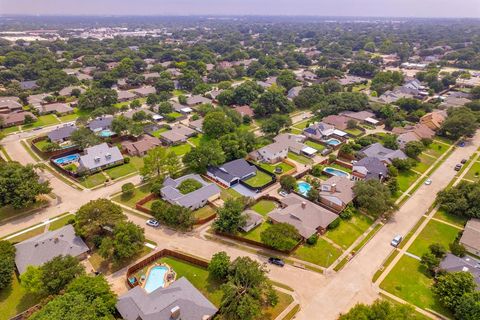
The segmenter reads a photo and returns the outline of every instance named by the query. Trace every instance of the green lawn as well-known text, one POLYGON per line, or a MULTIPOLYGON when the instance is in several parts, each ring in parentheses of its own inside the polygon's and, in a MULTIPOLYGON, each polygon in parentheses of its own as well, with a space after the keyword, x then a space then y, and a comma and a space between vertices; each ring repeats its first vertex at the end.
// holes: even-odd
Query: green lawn
POLYGON ((0 291, 0 320, 7 320, 16 315, 26 310, 41 301, 38 296, 29 293, 20 285, 18 277, 15 274, 11 285, 1 290, 0 291))
POLYGON ((442 209, 440 209, 435 213, 434 217, 441 220, 458 226, 463 228, 466 223, 468 220, 467 218, 447 213, 442 209))
POLYGON ((173 112, 169 113, 165 116, 171 117, 177 119, 175 118, 179 118, 183 116, 181 113, 177 112, 173 112))
POLYGON ((34 210, 45 205, 47 203, 44 201, 39 201, 37 202, 31 206, 23 209, 15 209, 10 206, 8 206, 0 207, 0 221, 16 216, 26 214, 30 211, 34 210))
POLYGON ((261 200, 258 202, 250 208, 265 217, 267 217, 267 214, 273 210, 278 206, 276 202, 268 200, 261 200))
POLYGON ((169 129, 165 127, 161 127, 161 128, 157 130, 152 132, 151 134, 155 137, 159 138, 161 133, 168 131, 169 129))
POLYGON ((429 252, 429 245, 436 243, 440 243, 448 250, 450 243, 453 243, 456 237, 460 230, 456 228, 438 221, 430 220, 428 223, 408 249, 407 251, 411 253, 420 257, 425 253, 429 252))
POLYGON ((444 144, 440 143, 434 141, 425 151, 425 153, 429 154, 437 158, 444 154, 448 149, 450 147, 444 144))
POLYGON ((245 180, 243 181, 247 184, 255 188, 256 187, 261 187, 272 181, 272 177, 262 171, 258 170, 257 169, 256 175, 252 177, 245 180))
POLYGON ((349 129, 343 130, 346 132, 355 137, 357 137, 363 134, 364 132, 361 130, 357 128, 353 128, 355 129, 349 129))
POLYGON ((186 94, 186 92, 182 90, 176 89, 175 90, 174 89, 172 93, 174 96, 178 96, 186 94))
POLYGON ((288 154, 288 158, 299 163, 307 165, 312 163, 313 162, 312 159, 308 158, 304 156, 295 154, 296 153, 289 152, 288 154))
POLYGON ((24 241, 33 237, 41 234, 44 233, 45 230, 43 226, 32 229, 32 230, 29 231, 8 239, 11 243, 16 243, 24 241))
POLYGON ((305 128, 306 128, 307 124, 310 120, 308 119, 303 121, 302 121, 294 125, 293 126, 293 127, 301 130, 305 128))
POLYGON ((133 195, 131 196, 124 196, 120 194, 112 198, 113 201, 121 203, 132 208, 135 208, 135 204, 140 200, 150 194, 150 184, 146 184, 139 187, 136 187, 133 195))
POLYGON ((11 127, 5 128, 1 130, 2 133, 7 134, 13 133, 18 131, 21 129, 17 126, 13 126, 11 127))
POLYGON ((187 153, 192 149, 192 146, 190 144, 186 143, 178 145, 169 147, 169 151, 173 151, 176 155, 181 157, 187 153))
POLYGON ((223 201, 233 198, 235 199, 241 197, 242 195, 235 190, 231 188, 227 188, 229 189, 222 189, 221 192, 220 196, 223 201))
POLYGON ((262 243, 261 242, 261 233, 265 230, 270 226, 270 223, 268 222, 263 222, 263 223, 246 233, 244 232, 240 232, 239 235, 247 239, 262 243))
POLYGON ((78 114, 74 113, 72 114, 70 114, 59 117, 60 121, 63 122, 68 122, 76 120, 79 116, 78 114))
POLYGON ((316 264, 321 266, 326 267, 330 266, 341 254, 341 250, 335 247, 324 239, 319 238, 317 244, 312 246, 307 244, 300 246, 294 253, 294 257, 302 260, 316 264))
POLYGON ((52 114, 48 114, 50 115, 39 116, 36 122, 35 122, 31 124, 25 125, 21 128, 24 130, 27 130, 33 128, 52 125, 61 122, 52 114))
POLYGON ((319 151, 319 152, 323 151, 326 147, 323 145, 309 140, 305 142, 306 145, 315 149, 319 151))
POLYGON ((137 169, 133 163, 129 162, 129 163, 122 164, 122 165, 110 168, 105 170, 105 173, 113 180, 117 179, 137 171, 137 169))
POLYGON ((143 168, 144 164, 143 158, 135 156, 136 157, 130 157, 130 162, 137 170, 141 170, 139 169, 143 168))
POLYGON ((75 218, 75 215, 71 214, 68 214, 50 223, 48 231, 56 230, 65 226, 68 224, 68 221, 75 218))
POLYGON ((420 261, 408 256, 404 255, 393 268, 380 285, 380 288, 405 300, 406 301, 424 309, 428 308, 443 314, 448 314, 435 297, 431 290, 434 280, 426 275, 426 271, 424 267, 420 265, 420 261))
POLYGON ((466 174, 465 173, 464 179, 465 179, 477 182, 480 180, 480 162, 476 161, 478 162, 475 162, 466 174))
POLYGON ((97 251, 93 251, 88 259, 94 269, 103 273, 106 275, 108 275, 126 267, 135 261, 148 254, 154 249, 144 246, 142 251, 140 252, 132 258, 115 263, 110 260, 106 260, 99 255, 97 251))
POLYGON ((275 173, 275 168, 277 167, 281 167, 282 169, 282 173, 280 173, 280 175, 288 172, 293 169, 294 169, 294 167, 284 162, 280 162, 275 164, 265 163, 257 163, 257 165, 266 170, 272 173, 275 173))
POLYGON ((84 177, 79 178, 80 182, 80 184, 86 188, 91 188, 95 187, 104 183, 107 179, 103 173, 102 172, 98 172, 98 173, 84 177))
POLYGON ((36 143, 35 144, 35 145, 39 150, 44 151, 44 148, 49 144, 48 140, 41 140, 36 143))
POLYGON ((215 214, 215 209, 208 205, 205 206, 194 211, 194 215, 196 219, 203 219, 211 216, 215 214))
POLYGON ((436 161, 436 159, 424 154, 421 154, 419 157, 420 162, 412 169, 418 172, 423 173, 429 169, 432 164, 436 161))
POLYGON ((336 228, 332 230, 327 231, 325 236, 339 245, 344 249, 346 249, 352 245, 358 237, 362 235, 369 227, 373 223, 372 219, 364 215, 360 214, 356 214, 349 220, 345 220, 341 219, 340 225, 336 228))
POLYGON ((189 138, 188 141, 197 147, 200 145, 201 141, 207 141, 208 139, 207 137, 202 134, 200 134, 194 137, 189 138))
POLYGON ((416 181, 419 176, 419 175, 414 172, 410 170, 406 172, 400 172, 397 178, 399 189, 400 190, 404 192, 416 181))

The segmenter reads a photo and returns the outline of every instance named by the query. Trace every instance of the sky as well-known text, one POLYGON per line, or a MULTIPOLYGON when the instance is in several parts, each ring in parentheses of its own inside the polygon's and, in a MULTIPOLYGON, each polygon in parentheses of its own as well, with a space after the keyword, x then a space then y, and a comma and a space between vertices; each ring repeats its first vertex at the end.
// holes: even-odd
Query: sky
POLYGON ((328 16, 405 17, 461 17, 480 18, 480 0, 0 0, 0 14, 53 15, 295 15, 328 16))

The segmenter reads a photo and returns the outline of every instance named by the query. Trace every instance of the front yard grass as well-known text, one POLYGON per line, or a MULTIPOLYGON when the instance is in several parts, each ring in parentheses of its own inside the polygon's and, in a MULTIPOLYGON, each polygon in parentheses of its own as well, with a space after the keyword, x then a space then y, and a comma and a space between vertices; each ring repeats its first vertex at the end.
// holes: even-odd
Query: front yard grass
POLYGON ((450 243, 453 243, 456 237, 460 230, 456 228, 438 221, 431 219, 412 244, 407 250, 409 252, 420 257, 425 253, 429 252, 429 246, 434 243, 440 243, 448 250, 450 243))
POLYGON ((405 172, 400 172, 397 178, 399 189, 400 190, 404 192, 416 181, 419 176, 418 174, 410 170, 405 172))
POLYGON ((275 168, 277 167, 281 167, 282 169, 282 173, 278 174, 280 175, 288 172, 293 169, 294 169, 294 167, 284 162, 280 162, 275 164, 265 163, 257 163, 257 165, 266 170, 269 172, 276 174, 275 173, 275 168))
POLYGON ((92 188, 102 184, 107 180, 106 176, 102 173, 104 172, 99 172, 85 177, 83 177, 79 178, 80 184, 86 188, 92 188))
POLYGON ((431 290, 434 280, 426 275, 425 267, 422 266, 419 261, 411 257, 403 255, 391 271, 386 277, 380 285, 380 288, 405 300, 423 309, 429 308, 442 314, 448 314, 446 310, 441 306, 431 290))
POLYGON ((277 203, 273 202, 275 201, 267 200, 261 200, 258 202, 250 208, 265 217, 267 217, 268 213, 277 208, 277 203))
POLYGON ((54 221, 49 224, 49 229, 47 230, 51 231, 56 230, 63 227, 67 225, 69 221, 70 220, 75 218, 75 215, 71 214, 66 214, 66 215, 54 221))
POLYGON ((433 143, 429 145, 429 146, 425 151, 425 153, 429 154, 435 157, 436 158, 440 157, 442 155, 448 150, 449 146, 445 145, 445 144, 434 141, 433 143))
POLYGON ((263 223, 259 225, 253 229, 248 232, 241 232, 238 234, 244 238, 254 241, 262 243, 261 238, 261 233, 267 229, 270 225, 270 223, 268 222, 263 222, 263 223))
POLYGON ((13 207, 9 206, 0 207, 0 221, 13 217, 22 215, 46 205, 46 200, 43 199, 36 202, 36 203, 29 207, 21 209, 14 209, 13 207))
POLYGON ((468 219, 467 218, 447 213, 442 209, 437 209, 439 210, 435 213, 434 217, 438 219, 458 226, 462 228, 464 227, 468 219))
POLYGON ((418 162, 416 166, 413 169, 413 170, 418 172, 423 173, 429 169, 432 164, 436 161, 436 158, 432 158, 432 157, 425 154, 421 154, 419 157, 420 162, 418 162))
POLYGON ((480 161, 479 163, 478 161, 474 163, 469 170, 465 175, 463 178, 464 179, 473 181, 478 182, 480 179, 480 161))
POLYGON ((186 143, 178 145, 169 147, 169 151, 173 151, 177 156, 182 157, 192 149, 191 145, 187 143, 186 143))
POLYGON ((370 226, 374 221, 370 218, 361 214, 355 214, 350 220, 346 220, 340 219, 340 225, 336 228, 332 230, 328 230, 325 235, 325 236, 339 245, 345 250, 353 244, 357 238, 361 236, 370 226))
POLYGON ((5 134, 8 134, 16 132, 20 130, 19 126, 13 126, 11 127, 6 128, 2 129, 1 128, 1 132, 5 134))
POLYGON ((235 190, 231 188, 227 188, 229 189, 221 189, 221 193, 220 196, 223 201, 225 201, 229 199, 236 199, 242 196, 242 195, 235 190))
POLYGON ((294 253, 294 257, 311 263, 319 265, 323 267, 328 267, 341 255, 342 251, 323 239, 319 237, 317 244, 313 245, 304 244, 299 247, 294 253))
POLYGON ((194 211, 194 217, 197 219, 204 219, 216 214, 215 209, 208 205, 207 205, 194 211))
POLYGON ((326 147, 323 145, 309 140, 305 142, 306 145, 317 150, 319 152, 323 151, 326 147))
POLYGON ((199 135, 192 137, 189 138, 188 141, 189 142, 193 144, 194 146, 198 147, 202 141, 207 141, 208 139, 207 137, 202 134, 199 134, 199 135))
POLYGON ((26 310, 31 307, 40 302, 40 297, 34 294, 29 293, 21 286, 18 278, 15 273, 11 285, 7 287, 0 290, 0 310, 3 310, 0 313, 0 320, 7 320, 16 315, 26 310))
POLYGON ((23 125, 22 128, 23 130, 27 130, 33 128, 41 127, 43 126, 47 126, 59 123, 61 122, 52 114, 48 114, 50 115, 39 116, 37 120, 33 123, 27 125, 23 125))
POLYGON ((245 183, 254 188, 261 187, 272 181, 272 177, 267 174, 263 171, 257 170, 256 175, 244 180, 245 183))
POLYGON ((72 114, 70 114, 59 117, 60 121, 63 122, 68 122, 76 120, 79 116, 78 114, 74 113, 72 114))
POLYGON ((35 145, 39 150, 44 151, 44 148, 49 144, 48 140, 44 139, 46 140, 41 140, 35 143, 35 145))
POLYGON ((11 243, 18 243, 26 240, 41 234, 44 233, 45 229, 44 226, 39 226, 29 231, 8 239, 11 243))
POLYGON ((161 127, 161 128, 155 131, 151 132, 151 136, 152 135, 155 137, 159 138, 161 133, 168 131, 169 129, 165 127, 161 127))
POLYGON ((134 208, 135 208, 136 201, 137 202, 145 197, 150 194, 150 189, 151 187, 149 183, 136 188, 132 196, 125 196, 121 193, 112 198, 113 201, 121 203, 129 207, 134 208))
POLYGON ((364 132, 361 130, 357 128, 352 128, 354 129, 349 129, 343 130, 346 132, 355 137, 357 137, 363 134, 364 132))
POLYGON ((129 162, 115 167, 110 168, 105 170, 105 173, 113 180, 117 179, 135 172, 137 171, 137 169, 133 163, 129 162))
POLYGON ((296 153, 289 152, 288 154, 288 158, 299 163, 307 165, 312 163, 313 162, 312 159, 308 158, 304 156, 295 154, 296 153))

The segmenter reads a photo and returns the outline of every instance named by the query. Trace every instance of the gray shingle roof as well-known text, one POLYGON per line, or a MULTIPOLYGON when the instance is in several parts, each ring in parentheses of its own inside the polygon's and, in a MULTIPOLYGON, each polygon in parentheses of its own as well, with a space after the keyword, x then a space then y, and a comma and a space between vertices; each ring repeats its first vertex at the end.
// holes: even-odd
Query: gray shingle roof
POLYGON ((123 160, 123 157, 120 151, 117 147, 109 147, 107 143, 104 143, 91 147, 85 149, 85 155, 80 156, 79 163, 79 171, 87 170, 91 170, 105 166, 123 160))
POLYGON ((78 129, 75 125, 68 125, 66 126, 60 127, 53 130, 48 133, 48 138, 52 141, 56 141, 65 139, 69 138, 72 132, 78 129))
POLYGON ((374 179, 379 179, 381 173, 382 177, 387 177, 387 168, 385 164, 379 159, 375 157, 366 157, 356 162, 353 166, 353 170, 365 175, 367 180, 374 179))
POLYGON ((465 229, 461 238, 460 241, 463 244, 478 251, 480 251, 480 219, 471 218, 467 223, 465 227, 465 229))
POLYGON ((363 153, 366 157, 375 157, 385 162, 390 163, 391 163, 392 160, 397 158, 402 159, 406 159, 407 157, 405 153, 403 151, 399 150, 393 150, 385 147, 379 143, 375 143, 371 145, 364 148, 359 152, 363 153))
POLYGON ((160 288, 148 294, 144 289, 138 286, 132 289, 118 299, 116 307, 124 320, 171 320, 171 310, 178 306, 180 310, 180 319, 185 320, 200 320, 205 316, 212 316, 219 310, 197 290, 186 278, 182 277, 166 288, 160 288))
POLYGON ((113 120, 113 116, 103 116, 105 117, 100 117, 92 120, 92 121, 89 122, 88 127, 90 130, 94 131, 100 129, 108 128, 110 127, 113 120))
POLYGON ((15 245, 16 249, 15 263, 20 274, 26 271, 28 266, 39 266, 51 260, 55 257, 62 255, 70 255, 76 257, 90 250, 80 237, 76 236, 72 225, 67 225, 65 227, 39 235, 19 243, 15 245))
POLYGON ((161 193, 165 200, 188 208, 196 205, 220 193, 220 190, 216 184, 210 183, 205 182, 199 175, 194 174, 190 174, 176 179, 167 178, 164 183, 164 187, 161 189, 161 193), (177 188, 183 181, 189 179, 193 179, 201 183, 202 187, 192 192, 186 194, 182 194, 177 188))
POLYGON ((477 284, 477 289, 480 289, 480 260, 475 259, 469 256, 466 256, 462 258, 454 255, 448 252, 447 254, 440 264, 440 268, 448 272, 457 272, 462 271, 471 273, 474 277, 477 284))
POLYGON ((231 181, 236 178, 242 179, 242 178, 256 173, 257 170, 255 166, 251 165, 244 159, 238 159, 226 163, 218 167, 209 167, 208 172, 225 181, 231 181))

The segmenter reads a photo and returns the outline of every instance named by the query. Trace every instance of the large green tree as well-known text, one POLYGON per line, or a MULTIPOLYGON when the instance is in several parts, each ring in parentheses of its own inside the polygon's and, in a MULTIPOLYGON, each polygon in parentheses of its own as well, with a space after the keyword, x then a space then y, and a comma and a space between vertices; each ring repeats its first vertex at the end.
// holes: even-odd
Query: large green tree
POLYGON ((179 171, 181 167, 179 158, 174 152, 163 147, 159 146, 148 151, 147 155, 143 158, 144 164, 139 173, 145 178, 162 178, 162 179, 168 175, 173 176, 179 171))
POLYGON ((246 221, 246 217, 242 214, 244 209, 244 202, 240 199, 229 199, 225 201, 225 202, 223 207, 217 209, 217 218, 214 223, 214 227, 216 231, 234 234, 237 232, 239 228, 245 225, 246 221))
POLYGON ((213 166, 220 165, 224 163, 226 159, 225 155, 218 141, 214 139, 213 141, 203 142, 197 147, 195 147, 185 155, 183 159, 183 163, 191 170, 197 173, 205 173, 208 166, 213 166))
POLYGON ((137 254, 143 249, 145 241, 144 230, 133 223, 128 221, 126 222, 120 222, 116 224, 113 230, 113 236, 111 240, 108 236, 103 239, 99 249, 102 256, 106 259, 113 258, 116 262, 131 258, 137 254))
POLYGON ((458 185, 440 191, 437 195, 437 201, 441 208, 448 213, 469 218, 480 218, 480 183, 473 183, 465 181, 461 181, 458 185))
POLYGON ((464 294, 473 293, 476 289, 476 284, 474 278, 472 274, 468 272, 453 272, 451 273, 447 273, 438 277, 432 289, 437 296, 439 300, 444 306, 454 312, 459 305, 464 294))
POLYGON ((448 110, 448 115, 444 122, 439 130, 439 134, 443 135, 452 139, 457 139, 465 135, 473 135, 478 127, 478 118, 476 113, 465 107, 461 107, 459 108, 455 108, 448 110))
POLYGON ((220 111, 215 111, 207 114, 204 119, 202 129, 205 134, 209 137, 218 139, 220 137, 226 134, 233 132, 235 129, 235 125, 231 119, 224 112, 220 111))
POLYGON ((78 103, 78 107, 83 110, 93 110, 99 108, 105 107, 109 107, 116 103, 118 95, 116 91, 110 89, 98 88, 89 89, 79 97, 78 103))
POLYGON ((378 217, 392 210, 394 205, 389 188, 381 183, 380 181, 373 179, 372 180, 362 181, 358 181, 355 185, 353 189, 356 196, 355 201, 356 205, 360 208, 366 210, 370 214, 376 217, 378 217))
POLYGON ((104 227, 113 227, 120 222, 125 221, 126 217, 123 213, 122 208, 111 201, 107 199, 100 198, 100 199, 90 201, 79 208, 76 214, 76 220, 75 229, 78 235, 88 238, 106 233, 104 227))
POLYGON ((349 312, 340 316, 338 320, 406 320, 410 320, 421 319, 416 316, 414 308, 408 305, 398 304, 393 304, 387 301, 383 300, 376 300, 372 305, 358 304, 353 307, 349 312))
POLYGON ((0 243, 0 290, 1 290, 7 287, 11 284, 14 275, 15 269, 15 248, 12 243, 3 239, 0 243))
POLYGON ((293 225, 286 223, 276 223, 268 226, 268 228, 261 232, 261 242, 275 249, 285 251, 291 250, 297 245, 301 238, 297 230, 293 225))

